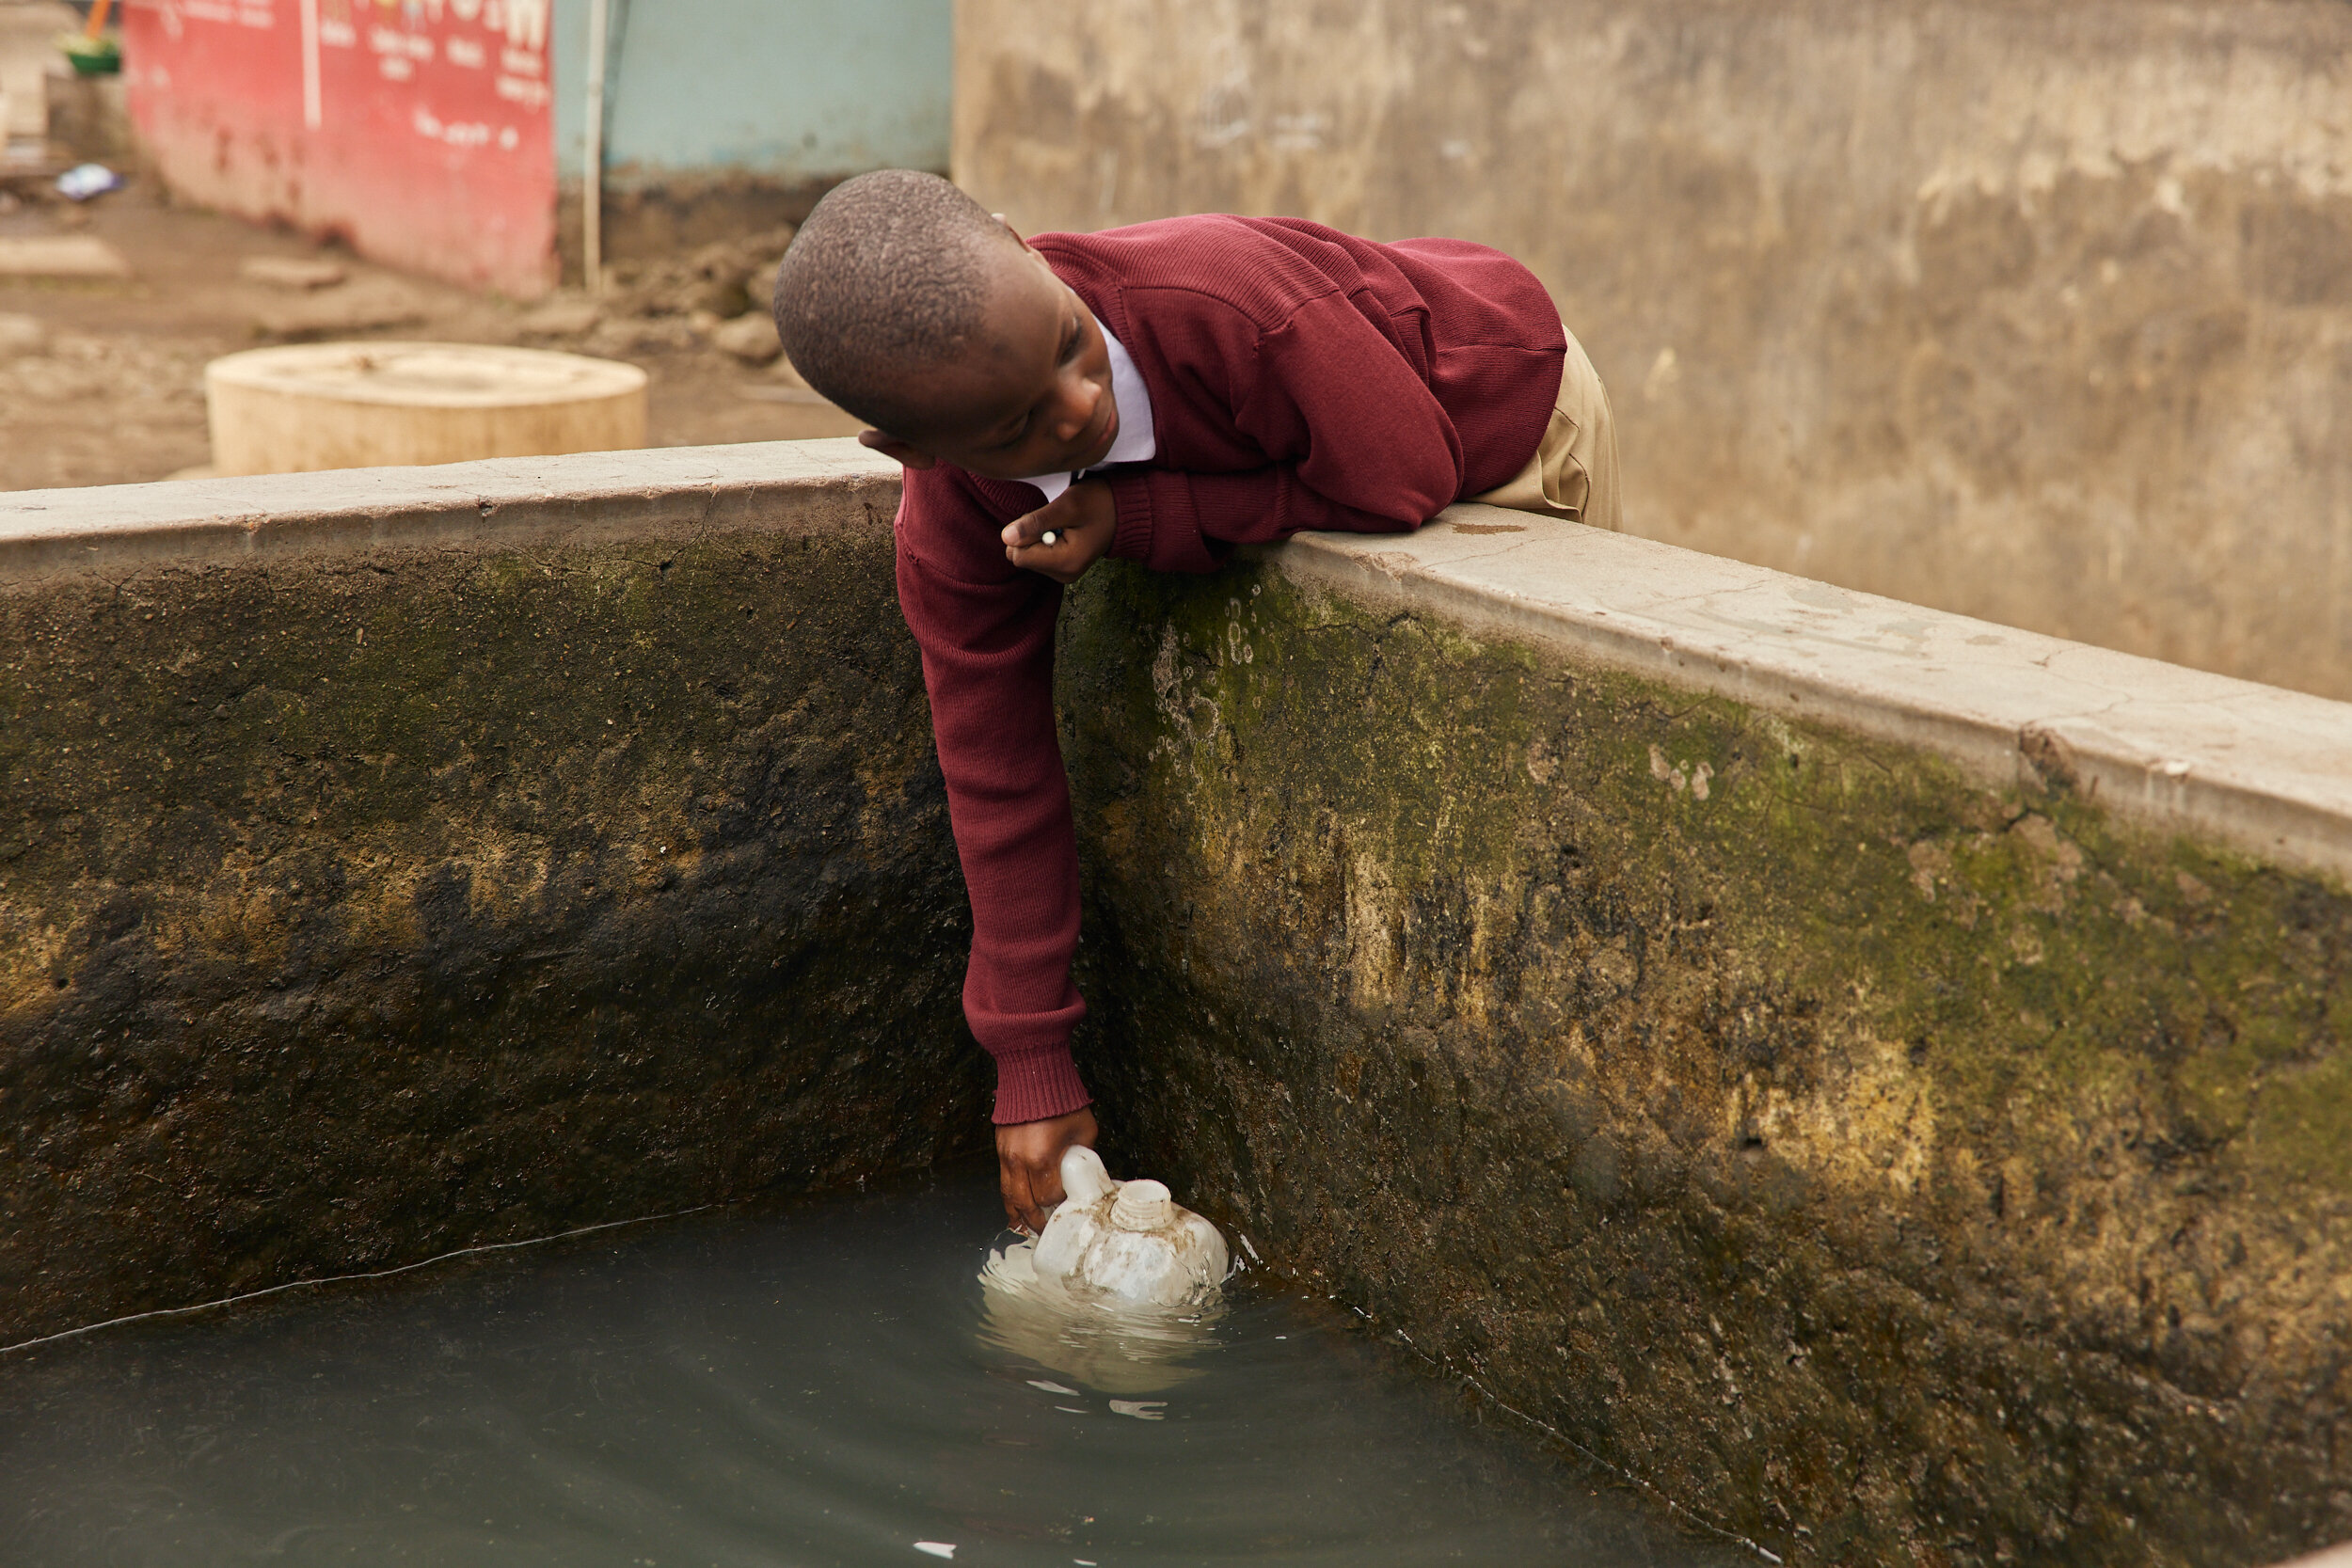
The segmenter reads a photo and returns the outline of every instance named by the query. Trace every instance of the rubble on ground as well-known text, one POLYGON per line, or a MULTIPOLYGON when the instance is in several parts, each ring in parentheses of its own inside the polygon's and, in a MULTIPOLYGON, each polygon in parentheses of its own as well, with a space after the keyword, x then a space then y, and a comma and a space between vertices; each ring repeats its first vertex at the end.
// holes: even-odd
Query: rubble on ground
POLYGON ((0 277, 38 278, 111 280, 126 278, 133 275, 129 263, 117 248, 96 236, 74 234, 0 236, 0 277))
POLYGON ((681 259, 617 261, 607 269, 608 287, 599 297, 567 290, 524 312, 515 323, 520 338, 613 357, 713 347, 750 366, 779 366, 777 374, 790 378, 767 309, 771 279, 795 231, 789 225, 703 247, 681 259))
POLYGON ((390 277, 365 277, 328 288, 320 289, 280 304, 269 306, 253 313, 255 329, 261 336, 288 341, 308 341, 389 327, 412 325, 428 318, 428 301, 416 290, 390 277))
POLYGON ((34 316, 16 313, 0 313, 0 361, 40 354, 47 347, 48 332, 43 323, 34 316))
POLYGON ((518 329, 526 338, 572 338, 590 332, 604 319, 603 308, 596 301, 582 296, 563 295, 548 300, 524 313, 517 323, 518 329))
POLYGON ((712 329, 709 338, 714 346, 747 364, 765 366, 774 361, 782 355, 782 346, 771 316, 766 309, 753 309, 712 329))
POLYGON ((344 266, 325 258, 273 256, 250 256, 240 261, 239 274, 244 280, 277 289, 297 292, 324 289, 343 282, 347 276, 344 266))
POLYGON ((737 239, 706 245, 686 258, 655 261, 618 261, 608 269, 611 284, 604 301, 610 315, 644 318, 685 317, 700 310, 728 321, 765 304, 774 271, 796 230, 787 226, 737 239))

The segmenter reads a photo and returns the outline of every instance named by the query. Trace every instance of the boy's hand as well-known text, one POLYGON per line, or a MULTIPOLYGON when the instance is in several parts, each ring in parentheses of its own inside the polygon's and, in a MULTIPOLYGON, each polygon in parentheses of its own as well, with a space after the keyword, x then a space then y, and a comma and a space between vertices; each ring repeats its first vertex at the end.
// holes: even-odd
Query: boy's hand
POLYGON ((1099 480, 1076 482, 1048 505, 1014 520, 1001 531, 1008 560, 1020 568, 1034 570, 1066 585, 1073 582, 1108 551, 1115 531, 1118 513, 1108 482, 1099 480), (1056 535, 1054 544, 1042 542, 1048 531, 1056 535))
POLYGON ((1091 1109, 1083 1109, 1058 1117, 996 1127, 995 1138, 1000 1166, 1000 1187, 1009 1227, 1034 1235, 1041 1233, 1046 1221, 1046 1209, 1065 1196, 1059 1172, 1061 1156, 1072 1145, 1094 1146, 1099 1132, 1091 1109))

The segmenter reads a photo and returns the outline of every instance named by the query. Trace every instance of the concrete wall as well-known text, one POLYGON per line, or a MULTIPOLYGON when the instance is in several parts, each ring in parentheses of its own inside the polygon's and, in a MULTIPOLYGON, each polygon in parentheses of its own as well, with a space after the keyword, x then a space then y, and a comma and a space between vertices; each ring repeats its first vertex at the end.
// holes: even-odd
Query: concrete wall
MULTIPOLYGON (((948 147, 953 0, 612 0, 614 46, 608 64, 607 153, 610 183, 621 187, 725 171, 751 173, 787 182, 888 166, 946 167, 948 147)), ((587 0, 557 0, 555 10, 555 120, 560 174, 575 182, 580 171, 587 0)))
MULTIPOLYGON (((612 258, 655 258, 801 220, 823 191, 846 175, 888 166, 946 169, 948 152, 953 0, 613 0, 614 40, 608 78, 604 251, 612 258)), ((579 275, 586 0, 556 0, 554 31, 555 133, 561 191, 557 238, 566 277, 579 275)))
POLYGON ((120 18, 126 103, 148 163, 178 200, 342 239, 365 255, 398 267, 531 299, 554 282, 554 167, 547 30, 548 0, 510 0, 500 6, 383 8, 351 0, 256 0, 186 7, 174 0, 126 0, 120 18))
POLYGON ((891 475, 804 456, 787 445, 8 495, 0 511, 0 1343, 97 1318, 734 1196, 826 1184, 985 1145, 987 1072, 958 1020, 963 908, 912 644, 891 605, 891 475))
POLYGON ((2034 636, 1613 534, 1466 506, 1411 538, 1311 538, 1207 581, 1110 569, 1087 578, 1064 628, 1063 706, 1089 882, 1089 1071, 1113 1135, 1270 1257, 1694 1513, 1798 1563, 2248 1563, 2352 1537, 2352 707, 2034 636))
POLYGON ((2352 9, 2335 0, 2176 4, 2094 0, 2057 7, 1916 0, 1668 0, 1637 8, 1516 0, 1311 7, 1235 0, 1180 6, 959 0, 955 166, 960 182, 1029 228, 1089 229, 1175 213, 1222 209, 1301 214, 1385 237, 1440 231, 1502 245, 1539 271, 1607 379, 1622 424, 1629 526, 1636 532, 1882 594, 2307 690, 2352 697, 2352 9))
MULTIPOLYGON (((1119 1165, 1152 1168, 1301 1283, 1320 1286, 1686 1510, 1798 1562, 2244 1564, 2352 1537, 2352 707, 1878 599, 1636 538, 1466 507, 1414 537, 1306 538, 1209 579, 1103 567, 1073 594, 1064 626, 1064 714, 1088 879, 1086 1061, 1119 1165)), ((0 752, 13 804, 0 867, 0 1336, 324 1271, 920 1161, 982 1137, 980 1075, 952 1015, 965 932, 914 657, 888 598, 889 466, 842 441, 10 496, 0 509, 0 752)))

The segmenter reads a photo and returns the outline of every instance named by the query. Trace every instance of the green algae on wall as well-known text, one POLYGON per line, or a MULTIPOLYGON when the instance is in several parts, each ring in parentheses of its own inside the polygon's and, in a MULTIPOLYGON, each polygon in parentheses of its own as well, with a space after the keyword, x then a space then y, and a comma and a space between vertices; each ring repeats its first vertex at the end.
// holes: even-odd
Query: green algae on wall
POLYGON ((2352 1533, 2352 902, 2340 887, 2122 825, 2067 791, 1993 791, 1934 758, 1310 590, 1264 564, 1189 582, 1105 568, 1072 596, 1060 670, 1089 885, 1087 1068, 1117 1137, 1275 1257, 1689 1507, 1803 1562, 2247 1562, 2352 1533))
POLYGON ((0 767, 10 807, 0 826, 0 1099, 9 1128, 0 1177, 0 1327, 8 1340, 93 1318, 746 1194, 852 1179, 977 1145, 985 1131, 985 1073, 959 1022, 955 992, 967 929, 914 648, 892 604, 888 534, 711 531, 687 541, 366 551, 43 580, 0 594, 0 767))

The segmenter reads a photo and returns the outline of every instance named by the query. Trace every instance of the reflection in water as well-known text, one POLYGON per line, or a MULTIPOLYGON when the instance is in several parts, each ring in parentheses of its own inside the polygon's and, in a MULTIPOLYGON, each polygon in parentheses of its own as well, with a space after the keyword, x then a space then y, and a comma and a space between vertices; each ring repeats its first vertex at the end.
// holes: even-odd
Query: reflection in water
POLYGON ((1023 1240, 991 1252, 979 1276, 983 1289, 980 1343, 1070 1377, 1105 1394, 1137 1394, 1166 1389, 1199 1375, 1191 1363, 1218 1345, 1216 1323, 1223 1315, 1221 1300, 1184 1310, 1076 1299, 1059 1281, 1038 1275, 1034 1267, 1034 1241, 1023 1240))
POLYGON ((1321 1310, 1245 1277, 1229 1286, 1221 1313, 1139 1323, 1057 1320, 1019 1291, 982 1290, 974 1270, 997 1209, 992 1172, 974 1172, 928 1189, 766 1213, 739 1212, 502 1258, 364 1291, 290 1298, 163 1328, 112 1331, 0 1361, 0 1561, 125 1568, 265 1562, 663 1568, 695 1565, 915 1564, 951 1554, 956 1564, 1435 1563, 1683 1563, 1736 1560, 1649 1522, 1511 1435, 1483 1432, 1448 1390, 1409 1374, 1321 1310))

